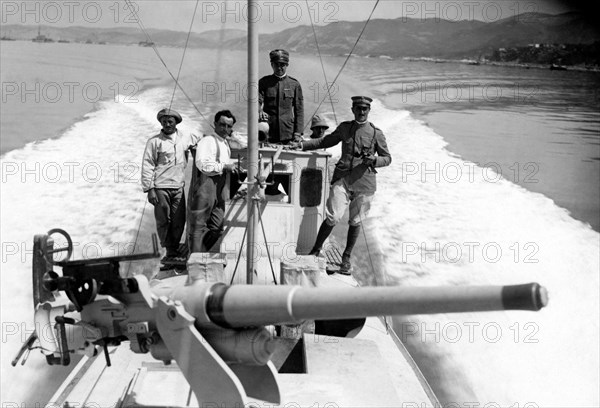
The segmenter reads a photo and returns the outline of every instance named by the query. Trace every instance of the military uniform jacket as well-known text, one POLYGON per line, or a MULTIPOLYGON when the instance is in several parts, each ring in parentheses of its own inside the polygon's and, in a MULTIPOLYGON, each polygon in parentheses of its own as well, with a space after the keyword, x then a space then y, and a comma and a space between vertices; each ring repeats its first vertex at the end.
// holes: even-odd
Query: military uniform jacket
POLYGON ((302 133, 304 123, 304 114, 302 88, 297 80, 287 75, 282 78, 272 75, 263 77, 259 81, 259 92, 264 101, 263 111, 269 115, 269 138, 271 143, 286 142, 293 139, 293 133, 302 133))
POLYGON ((376 154, 376 159, 374 163, 375 168, 389 165, 392 159, 388 149, 387 143, 382 131, 374 126, 371 122, 360 124, 355 121, 347 121, 341 123, 333 132, 319 139, 307 140, 302 142, 303 150, 311 150, 332 147, 342 142, 341 156, 335 168, 331 184, 344 177, 352 190, 356 192, 374 193, 376 189, 376 175, 374 169, 362 163, 362 155, 367 154, 376 154))

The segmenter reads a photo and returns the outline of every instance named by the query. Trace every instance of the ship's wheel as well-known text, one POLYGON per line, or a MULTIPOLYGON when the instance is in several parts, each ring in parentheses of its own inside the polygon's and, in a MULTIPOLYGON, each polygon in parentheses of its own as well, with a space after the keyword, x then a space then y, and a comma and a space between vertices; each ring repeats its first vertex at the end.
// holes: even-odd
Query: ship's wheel
POLYGON ((48 237, 51 238, 53 234, 57 234, 63 237, 67 242, 67 247, 54 248, 45 252, 46 260, 53 265, 58 265, 59 263, 68 261, 71 257, 73 252, 73 244, 72 240, 70 236, 67 232, 62 229, 58 228, 54 228, 47 232, 48 237), (54 254, 63 252, 67 253, 64 259, 54 259, 54 254))

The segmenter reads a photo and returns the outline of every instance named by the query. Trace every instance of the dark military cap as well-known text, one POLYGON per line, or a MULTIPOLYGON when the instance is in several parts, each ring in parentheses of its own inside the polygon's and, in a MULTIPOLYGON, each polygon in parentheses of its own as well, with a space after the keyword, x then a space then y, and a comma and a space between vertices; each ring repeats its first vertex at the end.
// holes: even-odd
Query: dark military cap
POLYGON ((352 97, 351 98, 353 103, 351 104, 354 106, 365 106, 370 107, 371 101, 372 103, 372 98, 364 96, 354 96, 352 97))
POLYGON ((281 49, 277 49, 272 51, 269 53, 270 60, 273 64, 273 62, 278 62, 289 63, 289 53, 285 50, 281 49))
POLYGON ((163 116, 169 116, 175 118, 177 124, 181 123, 182 122, 182 118, 179 113, 171 109, 166 108, 161 110, 160 110, 157 115, 157 120, 160 122, 163 116))

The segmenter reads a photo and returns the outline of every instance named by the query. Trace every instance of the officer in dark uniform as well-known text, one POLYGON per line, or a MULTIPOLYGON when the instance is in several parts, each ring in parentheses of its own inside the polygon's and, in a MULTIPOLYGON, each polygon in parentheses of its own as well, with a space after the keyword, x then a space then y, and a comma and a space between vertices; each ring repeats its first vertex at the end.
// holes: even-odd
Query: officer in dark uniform
POLYGON ((303 130, 304 122, 304 112, 302 88, 299 82, 286 74, 289 63, 289 52, 278 48, 269 53, 273 74, 264 77, 259 80, 259 93, 264 102, 263 110, 260 115, 261 120, 268 120, 269 126, 269 143, 287 144, 294 139, 298 139, 303 130))
MULTIPOLYGON (((268 121, 269 131, 268 143, 285 145, 296 140, 301 140, 304 123, 304 112, 302 88, 297 80, 287 75, 287 68, 289 64, 289 53, 282 49, 276 49, 269 53, 273 74, 264 77, 259 80, 259 96, 264 104, 258 118, 262 121, 268 121)), ((270 183, 265 190, 265 195, 275 196, 280 194, 279 185, 283 186, 284 190, 289 194, 289 181, 285 175, 272 175, 266 180, 270 183)))
POLYGON ((346 247, 342 256, 342 263, 339 272, 343 274, 350 274, 351 262, 351 253, 360 233, 361 221, 366 217, 376 190, 376 172, 375 168, 387 166, 391 163, 391 157, 383 132, 367 120, 371 105, 372 99, 364 96, 354 96, 352 100, 352 110, 355 120, 342 122, 335 131, 321 138, 292 143, 291 147, 306 150, 332 147, 342 142, 341 156, 336 166, 331 183, 331 187, 326 206, 325 218, 319 230, 311 255, 319 255, 324 242, 330 234, 335 224, 339 222, 348 206, 350 211, 349 224, 346 247))

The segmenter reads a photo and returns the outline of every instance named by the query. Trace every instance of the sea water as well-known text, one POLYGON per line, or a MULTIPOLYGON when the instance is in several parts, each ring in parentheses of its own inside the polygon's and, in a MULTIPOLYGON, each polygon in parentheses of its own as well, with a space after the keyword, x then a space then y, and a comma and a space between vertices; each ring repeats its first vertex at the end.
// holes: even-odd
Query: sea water
MULTIPOLYGON (((370 257, 355 257, 355 267, 376 275, 386 272, 386 284, 413 286, 480 284, 513 284, 538 281, 550 291, 550 305, 540 312, 504 312, 396 318, 393 326, 445 406, 598 406, 599 327, 598 282, 600 240, 593 217, 576 219, 550 195, 561 191, 560 184, 541 192, 519 179, 511 179, 507 164, 518 162, 514 155, 528 149, 540 168, 587 175, 578 181, 583 189, 597 193, 598 116, 583 109, 568 115, 571 104, 548 93, 539 97, 546 111, 530 106, 513 107, 484 100, 461 106, 420 100, 400 83, 426 81, 439 75, 439 64, 412 65, 406 62, 353 59, 334 89, 333 104, 327 101, 318 110, 331 124, 351 118, 349 95, 368 93, 375 98, 369 119, 385 132, 393 159, 392 166, 378 170, 378 192, 365 227, 377 240, 359 243, 370 257), (533 123, 556 123, 559 116, 570 124, 562 127, 566 144, 549 142, 535 132, 545 133, 548 127, 528 126, 530 144, 521 142, 524 135, 510 134, 511 123, 529 123, 525 112, 535 113, 533 123), (518 152, 498 148, 507 137, 519 144, 518 152), (571 169, 582 164, 596 166, 594 171, 571 169), (476 135, 487 143, 473 142, 473 126, 478 126, 476 135), (488 145, 493 156, 483 156, 488 145), (557 154, 548 153, 548 143, 557 154)), ((75 241, 75 258, 115 255, 131 251, 141 214, 149 210, 139 184, 139 165, 145 141, 159 130, 155 112, 170 104, 184 116, 183 131, 208 132, 215 110, 231 108, 238 117, 237 130, 245 131, 245 53, 189 50, 180 79, 195 108, 180 90, 173 93, 173 80, 148 48, 108 46, 93 46, 93 52, 78 44, 32 44, 19 42, 2 47, 2 82, 34 84, 98 83, 102 89, 121 91, 100 99, 55 102, 7 99, 2 104, 2 145, 11 144, 2 154, 2 278, 2 404, 45 403, 68 370, 48 366, 36 351, 24 367, 10 368, 10 360, 33 328, 30 277, 32 236, 58 226, 68 231, 75 241), (8 71, 5 56, 18 54, 24 59, 8 71), (135 83, 133 95, 123 85, 135 83), (28 62, 45 61, 38 68, 28 62)), ((303 83, 307 121, 325 96, 324 80, 319 79, 320 63, 314 58, 294 56, 289 73, 303 83)), ((482 84, 493 75, 496 80, 508 85, 515 81, 504 69, 477 77, 477 70, 464 73, 452 73, 482 84)), ((160 49, 168 67, 176 76, 182 49, 160 49)), ((343 59, 331 57, 325 62, 329 81, 335 76, 343 59)), ((268 61, 261 61, 261 73, 268 73, 268 61)), ((536 86, 522 78, 520 86, 536 86)), ((567 76, 554 84, 571 83, 567 76)), ((592 73, 587 79, 598 88, 592 73)), ((336 231, 343 238, 345 227, 336 231)), ((539 170, 535 177, 545 180, 539 170)))

